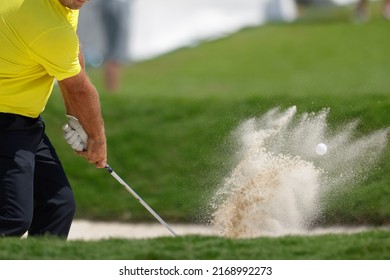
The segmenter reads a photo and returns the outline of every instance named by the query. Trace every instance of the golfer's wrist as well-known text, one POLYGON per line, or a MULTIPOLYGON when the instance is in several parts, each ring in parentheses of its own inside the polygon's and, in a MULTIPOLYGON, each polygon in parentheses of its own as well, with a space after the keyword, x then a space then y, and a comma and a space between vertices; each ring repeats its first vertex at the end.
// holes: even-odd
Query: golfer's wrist
POLYGON ((94 143, 99 145, 103 145, 106 144, 106 140, 107 141, 105 136, 95 136, 97 137, 92 136, 90 137, 89 137, 88 141, 90 141, 94 143))

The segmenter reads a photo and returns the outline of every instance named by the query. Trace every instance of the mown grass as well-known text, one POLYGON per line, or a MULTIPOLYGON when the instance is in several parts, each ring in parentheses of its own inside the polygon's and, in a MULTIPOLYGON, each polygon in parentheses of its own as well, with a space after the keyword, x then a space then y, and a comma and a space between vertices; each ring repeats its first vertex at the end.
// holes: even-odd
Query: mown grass
POLYGON ((114 239, 88 242, 80 241, 73 241, 65 242, 61 240, 49 238, 35 238, 24 240, 10 238, 0 239, 0 259, 25 260, 37 259, 56 260, 154 260, 252 260, 260 259, 265 260, 379 260, 390 260, 390 235, 385 231, 372 231, 363 233, 348 235, 343 234, 299 237, 300 236, 289 236, 277 238, 229 239, 214 237, 189 236, 176 238, 161 238, 138 240, 126 240, 114 239))
MULTIPOLYGON (((390 24, 379 17, 375 17, 365 25, 354 25, 343 10, 320 20, 307 17, 293 24, 275 24, 247 29, 226 38, 202 44, 195 48, 182 49, 159 58, 134 64, 125 70, 123 89, 118 94, 109 94, 103 90, 101 69, 91 69, 90 75, 100 92, 108 139, 110 165, 126 181, 163 217, 171 222, 203 222, 208 220, 210 197, 231 169, 235 153, 234 147, 229 140, 230 133, 240 122, 250 117, 259 116, 273 107, 286 108, 295 104, 300 112, 318 111, 325 107, 330 107, 329 123, 330 127, 339 127, 352 119, 359 118, 358 134, 364 134, 390 125, 390 85, 387 78, 390 68, 388 52, 390 24)), ((61 125, 65 120, 61 96, 56 88, 44 114, 49 134, 53 141, 68 173, 75 192, 78 205, 77 217, 105 220, 138 221, 151 221, 155 219, 103 170, 97 170, 80 158, 76 157, 61 137, 61 125)), ((378 166, 366 181, 346 188, 330 199, 323 211, 322 222, 329 224, 388 224, 390 220, 390 152, 387 148, 378 166)))

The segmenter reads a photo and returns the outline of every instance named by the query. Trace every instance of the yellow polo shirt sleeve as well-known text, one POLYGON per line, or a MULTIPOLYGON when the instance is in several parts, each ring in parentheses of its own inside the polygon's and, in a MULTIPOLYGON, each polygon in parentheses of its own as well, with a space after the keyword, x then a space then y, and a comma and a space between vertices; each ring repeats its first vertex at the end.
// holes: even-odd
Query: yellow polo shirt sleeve
POLYGON ((30 55, 37 63, 43 66, 49 75, 54 77, 58 80, 62 80, 77 75, 81 70, 81 68, 78 57, 79 51, 79 43, 77 38, 74 34, 75 31, 70 28, 60 27, 60 28, 51 30, 43 34, 34 40, 30 45, 30 55))

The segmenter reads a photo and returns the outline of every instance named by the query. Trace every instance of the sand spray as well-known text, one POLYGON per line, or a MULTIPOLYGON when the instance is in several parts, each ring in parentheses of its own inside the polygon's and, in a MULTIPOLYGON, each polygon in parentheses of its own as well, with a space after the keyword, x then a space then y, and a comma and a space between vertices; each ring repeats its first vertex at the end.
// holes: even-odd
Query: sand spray
POLYGON ((258 118, 253 118, 245 121, 238 126, 233 135, 238 144, 237 163, 229 175, 217 190, 212 200, 213 213, 212 218, 212 223, 222 236, 237 238, 255 237, 265 235, 278 235, 300 233, 305 232, 311 223, 320 213, 320 198, 327 192, 364 180, 377 162, 387 145, 388 128, 372 132, 368 135, 356 137, 356 131, 358 120, 350 122, 332 132, 327 123, 327 117, 330 109, 324 109, 318 112, 298 115, 296 106, 292 106, 284 111, 278 108, 274 108, 258 118), (322 142, 327 144, 328 152, 324 155, 318 155, 315 151, 316 145, 322 142))

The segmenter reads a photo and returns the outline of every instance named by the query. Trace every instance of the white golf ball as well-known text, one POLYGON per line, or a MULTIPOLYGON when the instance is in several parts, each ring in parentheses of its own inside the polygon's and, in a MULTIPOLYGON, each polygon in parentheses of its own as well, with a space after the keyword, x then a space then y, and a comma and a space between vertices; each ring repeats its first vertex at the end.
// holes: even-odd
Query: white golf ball
POLYGON ((322 155, 326 154, 327 150, 327 145, 323 143, 319 143, 316 147, 316 149, 315 150, 318 155, 322 155))

